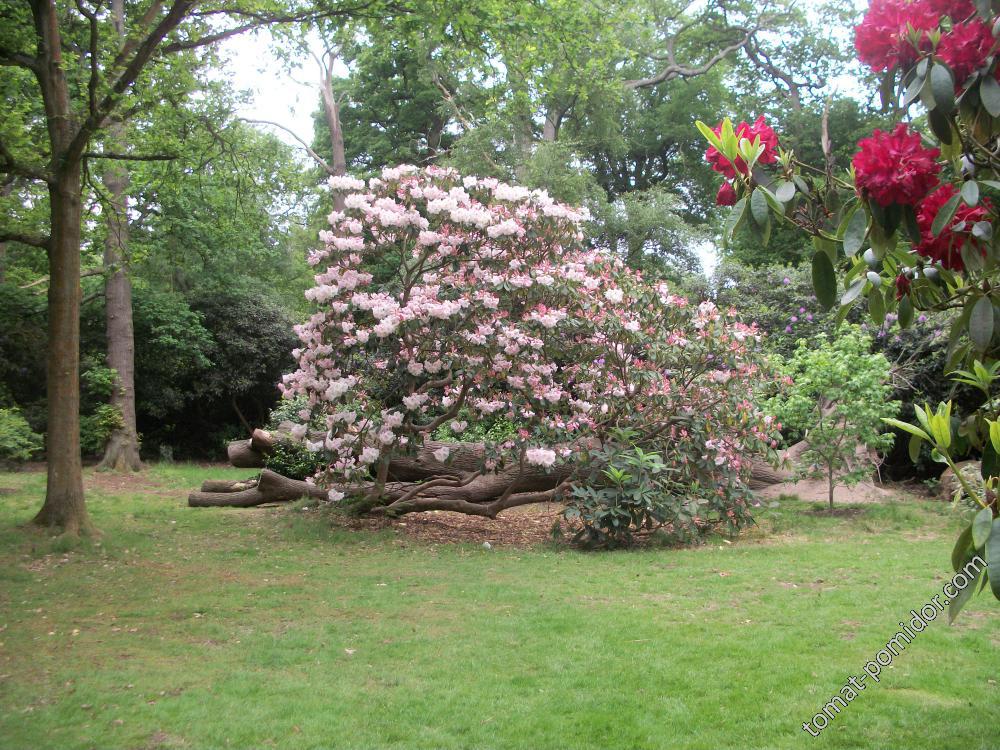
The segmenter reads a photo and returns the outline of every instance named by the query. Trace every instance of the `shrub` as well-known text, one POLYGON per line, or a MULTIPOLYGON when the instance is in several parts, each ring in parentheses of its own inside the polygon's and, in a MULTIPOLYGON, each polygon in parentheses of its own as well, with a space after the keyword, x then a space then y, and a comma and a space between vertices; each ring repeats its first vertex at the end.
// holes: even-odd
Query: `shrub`
MULTIPOLYGON (((544 193, 459 175, 447 169, 399 167, 366 184, 351 178, 333 178, 334 188, 348 190, 345 212, 330 214, 331 229, 309 261, 320 268, 308 296, 319 309, 297 332, 302 343, 296 353, 298 369, 284 378, 284 396, 307 398, 311 416, 320 415, 327 431, 323 440, 308 439, 307 447, 324 455, 328 468, 317 477, 359 510, 380 507, 391 514, 439 508, 492 516, 512 505, 549 500, 586 481, 590 449, 607 441, 615 428, 635 428, 634 447, 663 456, 688 499, 716 499, 732 531, 743 521, 751 457, 772 445, 770 424, 754 405, 753 394, 763 375, 753 352, 757 333, 709 302, 691 306, 662 283, 651 286, 616 257, 586 247, 579 226, 586 215, 554 202, 544 193), (427 437, 456 420, 465 408, 475 420, 504 418, 517 428, 507 439, 482 453, 475 468, 439 469, 424 481, 386 484, 393 461, 418 455, 427 437), (368 265, 394 258, 396 272, 375 278, 368 265)), ((446 467, 456 458, 443 448, 434 457, 446 467)))
POLYGON ((0 408, 0 463, 11 463, 27 461, 43 449, 43 437, 32 430, 17 408, 0 408))
POLYGON ((889 365, 883 354, 870 354, 871 339, 856 327, 846 325, 835 339, 822 334, 811 341, 801 341, 794 355, 777 368, 790 381, 786 391, 771 399, 766 408, 790 430, 801 433, 808 446, 801 458, 803 476, 822 476, 828 480, 829 504, 832 509, 834 488, 839 484, 852 485, 871 475, 874 467, 865 452, 883 452, 893 444, 893 435, 884 431, 883 418, 894 418, 900 403, 890 400, 889 365))

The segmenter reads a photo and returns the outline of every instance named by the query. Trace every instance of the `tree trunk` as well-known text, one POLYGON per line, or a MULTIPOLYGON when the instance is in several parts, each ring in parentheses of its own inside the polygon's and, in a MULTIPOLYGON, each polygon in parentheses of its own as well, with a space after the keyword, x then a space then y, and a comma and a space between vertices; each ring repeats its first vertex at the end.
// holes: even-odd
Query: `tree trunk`
POLYGON ((50 215, 47 364, 47 433, 46 437, 47 483, 45 502, 32 521, 41 526, 61 528, 68 536, 94 532, 84 501, 80 447, 79 392, 80 246, 81 236, 82 160, 69 153, 77 130, 70 106, 69 92, 62 61, 62 44, 55 2, 31 4, 38 38, 38 68, 36 73, 42 93, 51 152, 52 175, 49 181, 50 215))
MULTIPOLYGON (((328 52, 324 69, 321 91, 325 117, 330 135, 332 159, 331 164, 334 175, 341 176, 346 174, 346 164, 344 140, 339 108, 339 104, 333 90, 332 68, 335 58, 333 52, 328 52)), ((342 211, 346 208, 344 204, 345 196, 340 190, 333 194, 335 211, 342 211)))
POLYGON ((61 528, 68 535, 88 534, 94 531, 84 501, 80 439, 79 347, 81 203, 81 173, 80 162, 61 168, 49 190, 52 227, 49 257, 47 387, 47 486, 44 504, 32 521, 38 525, 61 528))
MULTIPOLYGON (((7 248, 7 243, 0 240, 0 284, 5 283, 6 258, 7 248)), ((13 180, 4 184, 0 184, 0 197, 9 197, 13 191, 13 180)))
MULTIPOLYGON (((116 372, 110 404, 119 411, 122 425, 111 433, 99 469, 126 472, 139 471, 141 467, 137 427, 134 379, 134 337, 131 283, 127 268, 128 243, 129 237, 127 188, 129 184, 129 173, 123 161, 109 160, 103 179, 109 198, 106 206, 107 232, 104 257, 104 267, 111 275, 107 278, 105 294, 106 310, 107 362, 109 367, 116 372)), ((125 127, 121 120, 115 119, 108 126, 108 144, 118 150, 125 151, 125 127)), ((112 18, 118 40, 125 39, 125 25, 123 0, 111 0, 112 18)))
POLYGON ((828 468, 828 497, 830 510, 832 511, 834 507, 834 494, 835 484, 834 469, 832 466, 828 468))
POLYGON ((295 501, 303 497, 309 497, 326 500, 328 491, 302 481, 294 480, 265 469, 261 474, 256 486, 241 490, 228 490, 209 492, 202 491, 189 493, 188 503, 190 507, 253 507, 268 503, 295 501))

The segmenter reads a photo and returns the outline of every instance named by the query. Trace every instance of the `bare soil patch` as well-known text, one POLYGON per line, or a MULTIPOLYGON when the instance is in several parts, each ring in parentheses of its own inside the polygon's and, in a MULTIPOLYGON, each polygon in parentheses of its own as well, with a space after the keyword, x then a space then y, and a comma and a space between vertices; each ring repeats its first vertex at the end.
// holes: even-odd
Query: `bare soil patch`
POLYGON ((520 547, 532 546, 552 540, 553 527, 560 527, 564 535, 568 532, 567 522, 562 517, 563 506, 559 504, 541 504, 511 509, 494 519, 445 511, 433 511, 409 514, 400 518, 372 517, 355 518, 346 516, 338 516, 337 524, 345 528, 377 530, 390 529, 404 538, 425 543, 436 544, 465 543, 520 547))

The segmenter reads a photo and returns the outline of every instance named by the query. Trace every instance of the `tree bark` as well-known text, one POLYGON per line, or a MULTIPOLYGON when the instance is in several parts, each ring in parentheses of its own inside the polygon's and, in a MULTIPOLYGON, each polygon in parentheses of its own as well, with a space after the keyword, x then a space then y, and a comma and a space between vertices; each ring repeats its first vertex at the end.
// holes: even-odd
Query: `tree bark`
POLYGON ((265 469, 261 474, 257 486, 239 491, 191 492, 187 501, 190 507, 253 507, 268 503, 287 502, 294 501, 304 497, 327 499, 327 491, 303 481, 294 480, 265 469))
MULTIPOLYGON (((0 284, 5 283, 7 245, 7 241, 0 241, 0 284)), ((0 185, 0 197, 8 197, 12 194, 14 185, 12 180, 0 185)))
POLYGON ((49 265, 47 367, 47 485, 45 501, 33 521, 37 525, 60 528, 68 535, 90 534, 94 529, 84 502, 80 448, 79 390, 80 243, 81 239, 82 163, 80 158, 66 158, 77 130, 73 121, 66 78, 63 69, 57 12, 54 2, 40 2, 33 5, 38 44, 38 67, 36 74, 43 94, 54 173, 49 181, 51 230, 48 251, 49 265))
MULTIPOLYGON (((139 471, 141 467, 137 427, 134 376, 134 336, 131 282, 127 267, 129 233, 127 188, 129 184, 129 173, 123 160, 109 160, 102 180, 108 193, 106 212, 107 232, 103 264, 108 274, 105 291, 106 313, 107 364, 116 373, 110 403, 121 415, 121 426, 111 433, 99 469, 126 472, 139 471)), ((115 118, 108 126, 107 150, 126 152, 124 122, 115 118)), ((125 25, 123 0, 111 0, 112 20, 119 43, 125 40, 125 25)))
POLYGON ((227 448, 227 453, 230 464, 237 468, 262 468, 265 463, 265 455, 259 452, 252 447, 251 439, 230 442, 227 448))
MULTIPOLYGON (((335 52, 328 51, 324 60, 321 90, 324 113, 330 136, 332 157, 331 161, 332 173, 336 176, 346 175, 346 164, 344 138, 340 116, 339 104, 333 90, 333 65, 336 59, 335 52)), ((346 208, 344 204, 345 196, 340 190, 333 194, 335 211, 342 211, 346 208)))

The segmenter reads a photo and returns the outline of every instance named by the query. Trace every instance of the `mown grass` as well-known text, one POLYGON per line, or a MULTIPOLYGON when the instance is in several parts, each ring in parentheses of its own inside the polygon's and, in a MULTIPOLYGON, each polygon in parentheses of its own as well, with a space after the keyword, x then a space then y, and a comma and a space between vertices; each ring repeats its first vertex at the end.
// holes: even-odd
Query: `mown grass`
POLYGON ((91 513, 105 536, 98 542, 69 543, 22 527, 41 501, 44 475, 0 474, 0 529, 0 749, 149 748, 525 748, 1000 748, 1000 608, 986 596, 976 599, 954 627, 937 620, 815 740, 800 728, 896 632, 897 622, 941 590, 957 520, 947 507, 918 502, 867 507, 854 516, 832 518, 792 499, 760 512, 760 526, 732 545, 719 541, 696 549, 590 553, 546 546, 528 550, 418 544, 390 533, 336 530, 317 511, 187 509, 184 493, 217 468, 153 467, 131 488, 106 482, 89 494, 91 513))

